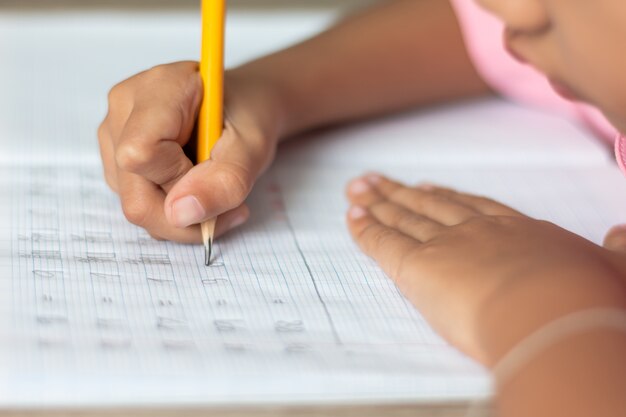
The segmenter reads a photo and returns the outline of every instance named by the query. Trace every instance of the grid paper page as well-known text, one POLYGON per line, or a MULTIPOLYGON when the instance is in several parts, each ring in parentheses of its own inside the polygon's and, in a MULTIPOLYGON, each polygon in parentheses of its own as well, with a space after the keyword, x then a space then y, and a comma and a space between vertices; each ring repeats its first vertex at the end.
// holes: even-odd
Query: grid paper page
MULTIPOLYGON (((117 199, 105 187, 98 168, 83 166, 2 168, 0 191, 11 198, 0 205, 2 240, 0 266, 1 368, 0 405, 41 405, 182 404, 326 402, 461 399, 481 397, 490 394, 489 381, 482 369, 447 346, 429 327, 374 264, 356 249, 345 229, 343 187, 349 178, 360 173, 360 169, 297 169, 279 162, 258 184, 250 200, 253 216, 249 224, 219 241, 215 267, 202 267, 202 248, 155 241, 123 218, 117 199)), ((626 185, 615 167, 529 170, 420 170, 399 169, 386 172, 408 182, 431 181, 492 196, 534 216, 550 220, 599 243, 608 227, 625 221, 626 185)))
POLYGON ((215 265, 203 267, 201 247, 156 241, 124 219, 117 199, 105 186, 98 167, 37 166, 1 169, 0 192, 11 199, 2 203, 2 240, 0 312, 4 321, 0 330, 1 405, 205 403, 236 402, 371 401, 464 398, 488 395, 489 381, 482 369, 443 343, 378 268, 355 248, 343 225, 344 201, 336 190, 336 178, 320 176, 318 186, 305 191, 287 175, 272 171, 258 184, 250 202, 254 215, 249 225, 219 241, 215 265), (334 194, 334 198, 324 198, 324 191, 334 194))

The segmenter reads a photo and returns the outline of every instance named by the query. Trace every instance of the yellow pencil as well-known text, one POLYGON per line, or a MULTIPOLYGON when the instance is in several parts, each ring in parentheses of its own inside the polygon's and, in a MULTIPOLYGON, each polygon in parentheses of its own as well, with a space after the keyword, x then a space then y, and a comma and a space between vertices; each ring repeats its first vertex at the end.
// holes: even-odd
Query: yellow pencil
MULTIPOLYGON (((200 71, 204 88, 204 98, 200 109, 198 121, 197 154, 197 162, 200 163, 210 159, 211 151, 223 132, 223 100, 224 60, 225 0, 202 0, 201 12, 202 28, 200 71)), ((205 265, 210 266, 216 219, 211 219, 201 224, 202 235, 205 251, 205 265)))

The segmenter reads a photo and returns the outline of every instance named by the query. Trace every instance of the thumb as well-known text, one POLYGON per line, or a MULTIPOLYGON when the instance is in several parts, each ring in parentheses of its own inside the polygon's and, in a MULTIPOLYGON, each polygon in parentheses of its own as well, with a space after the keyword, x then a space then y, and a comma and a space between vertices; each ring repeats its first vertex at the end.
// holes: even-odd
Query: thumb
POLYGON ((256 179, 268 164, 272 154, 271 145, 266 148, 259 146, 259 141, 253 146, 231 131, 227 131, 217 143, 212 153, 212 159, 195 166, 181 178, 169 192, 165 201, 165 211, 168 221, 173 225, 180 228, 200 223, 240 206, 248 196, 256 179))
POLYGON ((181 228, 200 223, 206 220, 213 218, 242 204, 251 189, 253 181, 251 174, 246 169, 229 164, 209 160, 192 168, 175 186, 168 195, 165 202, 165 210, 168 221, 175 226, 181 228))
POLYGON ((626 225, 618 225, 610 229, 605 237, 603 245, 605 248, 617 252, 626 253, 626 225))

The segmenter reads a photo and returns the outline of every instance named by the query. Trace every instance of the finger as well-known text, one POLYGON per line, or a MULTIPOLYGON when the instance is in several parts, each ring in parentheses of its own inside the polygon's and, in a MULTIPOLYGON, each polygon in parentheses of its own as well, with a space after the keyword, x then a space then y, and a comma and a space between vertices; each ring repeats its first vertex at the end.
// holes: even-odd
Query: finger
MULTIPOLYGON (((145 229, 150 235, 158 239, 163 239, 186 243, 198 243, 202 241, 199 226, 193 226, 182 229, 172 226, 167 220, 163 211, 165 196, 164 190, 141 177, 134 174, 124 174, 120 195, 124 213, 130 222, 145 229)), ((249 209, 245 204, 237 207, 219 216, 217 220, 215 233, 216 238, 245 223, 250 215, 249 209)))
POLYGON ((117 177, 117 167, 115 166, 114 155, 114 151, 108 126, 108 120, 105 119, 98 129, 98 140, 101 157, 103 165, 104 176, 107 183, 112 190, 117 193, 118 192, 117 177))
POLYGON ((366 178, 370 185, 374 187, 383 197, 408 209, 419 215, 429 218, 444 225, 450 226, 462 223, 480 214, 477 210, 458 201, 452 200, 444 196, 417 188, 411 188, 377 174, 370 174, 366 178))
POLYGON ((243 138, 236 132, 232 126, 227 125, 224 135, 218 141, 212 152, 211 159, 195 166, 179 180, 167 196, 165 209, 167 217, 171 224, 180 227, 185 227, 191 224, 196 224, 216 216, 242 204, 249 193, 256 179, 267 166, 271 157, 272 144, 260 146, 251 138, 243 138))
POLYGON ((184 243, 195 243, 201 241, 201 234, 198 226, 181 229, 174 227, 167 222, 164 213, 165 192, 160 187, 140 176, 135 174, 118 172, 121 203, 124 214, 131 223, 143 228, 152 236, 156 238, 171 240, 184 243))
MULTIPOLYGON (((202 98, 203 87, 197 68, 197 64, 192 62, 181 62, 154 67, 128 80, 120 87, 112 90, 112 96, 115 89, 121 92, 113 96, 113 100, 132 103, 132 109, 127 113, 122 127, 114 138, 115 158, 117 166, 121 170, 138 174, 167 190, 194 165, 186 156, 182 148, 189 140, 194 127, 196 118, 202 98)), ((111 105, 112 110, 117 106, 111 105)))
POLYGON ((425 184, 418 187, 418 188, 438 194, 459 202, 465 205, 473 208, 477 211, 483 214, 497 216, 526 216, 514 209, 503 204, 488 198, 460 192, 447 188, 429 184, 425 184))
POLYGON ((243 204, 236 208, 220 215, 217 219, 215 231, 215 237, 219 237, 239 227, 247 222, 250 216, 250 210, 248 206, 243 204))
POLYGON ((190 170, 193 164, 185 154, 182 147, 188 140, 190 132, 187 125, 194 124, 177 106, 148 104, 135 107, 130 114, 115 150, 115 160, 118 170, 130 172, 141 176, 153 183, 159 185, 167 191, 171 186, 190 170))
POLYGON ((622 253, 626 253, 626 226, 622 225, 614 227, 610 229, 605 237, 603 245, 606 249, 617 252, 622 253))
POLYGON ((348 198, 353 205, 357 205, 367 207, 379 202, 386 200, 386 198, 380 193, 363 177, 359 177, 349 182, 346 191, 348 198))
POLYGON ((371 215, 382 224, 386 226, 399 231, 423 243, 431 240, 440 235, 444 226, 426 217, 418 215, 406 208, 395 203, 387 201, 382 201, 372 204, 367 208, 371 215))
POLYGON ((399 280, 403 262, 408 258, 413 251, 420 247, 420 243, 414 239, 393 228, 391 228, 381 223, 373 216, 368 211, 365 207, 359 206, 352 206, 348 213, 348 223, 349 229, 353 237, 364 253, 373 258, 393 280, 399 280))
POLYGON ((403 206, 388 200, 373 187, 364 178, 359 178, 350 182, 347 188, 347 194, 352 204, 359 205, 365 207, 378 221, 387 226, 398 230, 422 242, 429 241, 440 233, 443 225, 423 216, 417 214, 403 206))

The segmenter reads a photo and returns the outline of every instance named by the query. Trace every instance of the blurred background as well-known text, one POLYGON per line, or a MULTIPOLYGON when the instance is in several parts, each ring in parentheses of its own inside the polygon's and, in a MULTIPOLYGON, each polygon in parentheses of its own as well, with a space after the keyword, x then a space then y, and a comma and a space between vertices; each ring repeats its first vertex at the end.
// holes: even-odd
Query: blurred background
MULTIPOLYGON (((27 149, 34 158, 63 158, 68 147, 90 159, 96 159, 95 131, 106 110, 106 94, 113 85, 135 73, 161 63, 198 58, 200 33, 199 0, 0 0, 0 139, 0 160, 13 161, 27 149), (44 136, 50 139, 45 141, 33 141, 44 136)), ((231 67, 308 37, 322 30, 342 15, 373 1, 368 0, 228 0, 226 66, 231 67)))

